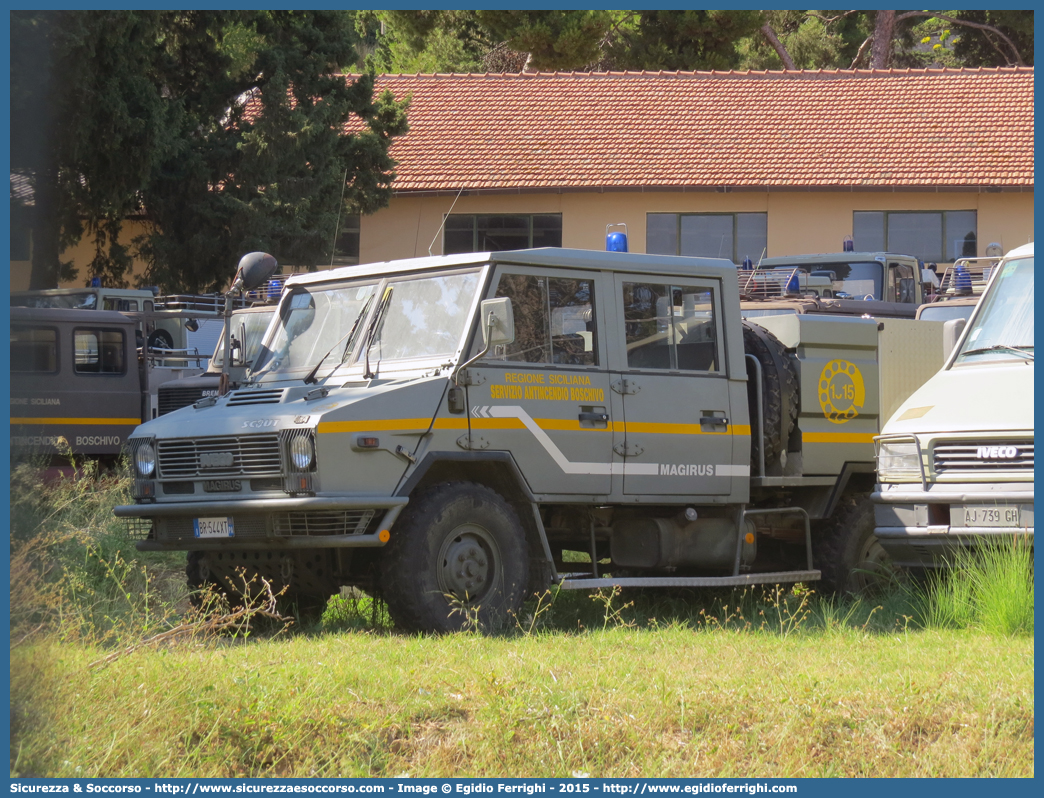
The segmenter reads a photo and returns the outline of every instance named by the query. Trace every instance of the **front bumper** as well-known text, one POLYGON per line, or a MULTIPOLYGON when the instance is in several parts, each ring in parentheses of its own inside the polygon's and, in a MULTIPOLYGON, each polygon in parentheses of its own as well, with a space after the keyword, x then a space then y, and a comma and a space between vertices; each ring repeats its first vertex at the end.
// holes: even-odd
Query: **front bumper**
POLYGON ((276 550, 379 547, 385 545, 392 525, 408 499, 404 497, 374 496, 315 496, 234 501, 149 503, 119 506, 114 509, 115 516, 128 520, 129 529, 139 551, 216 550, 276 550), (194 518, 228 517, 233 520, 234 537, 200 538, 194 535, 194 518))
POLYGON ((920 485, 879 485, 871 497, 875 504, 875 535, 895 564, 905 567, 939 567, 950 561, 957 550, 971 548, 989 541, 1012 540, 1026 541, 1032 546, 1034 531, 1034 496, 1032 483, 1009 483, 1005 484, 934 484, 924 491, 920 485), (961 512, 964 507, 970 508, 1018 510, 1018 523, 1012 526, 979 526, 965 525, 961 512))

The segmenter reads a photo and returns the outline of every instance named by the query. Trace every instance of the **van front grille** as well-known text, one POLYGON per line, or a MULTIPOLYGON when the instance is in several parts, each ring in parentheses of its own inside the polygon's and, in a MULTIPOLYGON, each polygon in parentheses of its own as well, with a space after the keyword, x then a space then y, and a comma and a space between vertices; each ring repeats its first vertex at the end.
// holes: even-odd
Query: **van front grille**
POLYGON ((986 441, 939 442, 935 444, 933 451, 934 470, 937 475, 961 475, 990 474, 998 472, 1032 472, 1034 467, 1034 444, 1032 440, 990 440, 986 441))
POLYGON ((157 441, 157 452, 159 464, 159 475, 161 479, 197 477, 205 478, 278 476, 282 472, 278 432, 251 436, 228 436, 192 439, 170 439, 157 441))

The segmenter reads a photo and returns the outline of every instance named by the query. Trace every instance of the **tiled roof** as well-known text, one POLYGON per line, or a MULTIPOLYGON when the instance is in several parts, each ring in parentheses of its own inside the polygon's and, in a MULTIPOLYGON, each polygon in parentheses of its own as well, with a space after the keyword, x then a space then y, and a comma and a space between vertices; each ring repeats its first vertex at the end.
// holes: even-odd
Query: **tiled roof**
POLYGON ((987 187, 1030 190, 1033 185, 1033 68, 848 71, 655 73, 572 73, 380 75, 377 90, 390 89, 398 98, 412 97, 408 115, 411 131, 392 146, 397 162, 397 192, 477 190, 582 190, 755 188, 780 190, 822 188, 867 189, 987 187))

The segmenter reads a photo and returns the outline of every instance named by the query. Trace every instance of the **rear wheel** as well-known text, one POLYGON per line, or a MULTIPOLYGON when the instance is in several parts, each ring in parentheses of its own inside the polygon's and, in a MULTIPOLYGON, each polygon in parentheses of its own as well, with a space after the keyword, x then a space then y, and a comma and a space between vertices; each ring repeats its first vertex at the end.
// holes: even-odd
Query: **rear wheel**
POLYGON ((403 629, 428 632, 446 632, 476 627, 488 632, 507 625, 522 604, 528 577, 528 558, 524 532, 515 511, 495 491, 474 483, 454 483, 432 487, 413 497, 394 529, 382 557, 381 572, 382 593, 394 622, 403 629))

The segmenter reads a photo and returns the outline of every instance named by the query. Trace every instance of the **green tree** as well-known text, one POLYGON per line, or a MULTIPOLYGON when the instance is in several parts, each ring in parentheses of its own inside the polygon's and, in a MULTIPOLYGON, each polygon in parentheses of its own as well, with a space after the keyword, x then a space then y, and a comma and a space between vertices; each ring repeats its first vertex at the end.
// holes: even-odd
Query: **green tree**
POLYGON ((986 11, 955 11, 955 18, 961 22, 985 25, 990 28, 953 27, 957 40, 953 47, 955 55, 969 66, 1009 66, 1018 63, 1015 57, 1016 52, 1025 65, 1033 66, 1034 62, 1034 10, 990 10, 986 11))
POLYGON ((609 48, 610 61, 615 69, 648 70, 727 70, 739 65, 740 57, 737 45, 742 38, 754 34, 765 23, 762 11, 666 10, 638 11, 632 25, 620 27, 609 48))
POLYGON ((381 11, 374 16, 383 23, 384 55, 378 67, 392 71, 412 71, 417 66, 427 66, 432 71, 468 71, 479 67, 494 70, 513 63, 516 69, 579 71, 618 69, 728 69, 739 61, 736 42, 763 24, 762 11, 686 11, 570 10, 566 11, 484 10, 476 11, 381 11), (505 51, 522 56, 514 59, 500 57, 505 51), (455 39, 461 46, 457 50, 450 45, 455 39))
POLYGON ((172 290, 208 290, 225 284, 242 252, 264 248, 294 266, 310 268, 329 257, 337 220, 342 212, 372 212, 389 201, 394 170, 388 150, 394 137, 406 131, 404 108, 387 95, 374 99, 372 73, 347 81, 341 72, 357 64, 355 19, 341 11, 294 12, 256 11, 121 12, 31 12, 19 21, 47 45, 45 55, 23 54, 49 66, 45 78, 20 82, 12 68, 12 96, 41 106, 28 116, 45 145, 22 147, 18 163, 34 176, 37 207, 36 242, 50 235, 58 244, 34 263, 34 284, 56 279, 57 251, 85 232, 93 237, 99 254, 90 268, 113 284, 123 281, 128 255, 115 242, 126 213, 139 208, 147 223, 147 233, 134 243, 147 264, 146 280, 172 290))
POLYGON ((102 274, 119 284, 132 259, 119 240, 124 218, 138 207, 137 190, 152 170, 162 132, 162 100, 148 76, 156 51, 157 15, 153 12, 125 12, 118 14, 92 14, 80 12, 11 13, 12 50, 12 134, 12 169, 29 175, 34 190, 33 227, 34 255, 31 285, 35 288, 55 287, 62 265, 66 276, 72 275, 68 264, 59 264, 60 250, 78 241, 85 232, 94 238, 95 256, 88 268, 91 274, 102 274))

